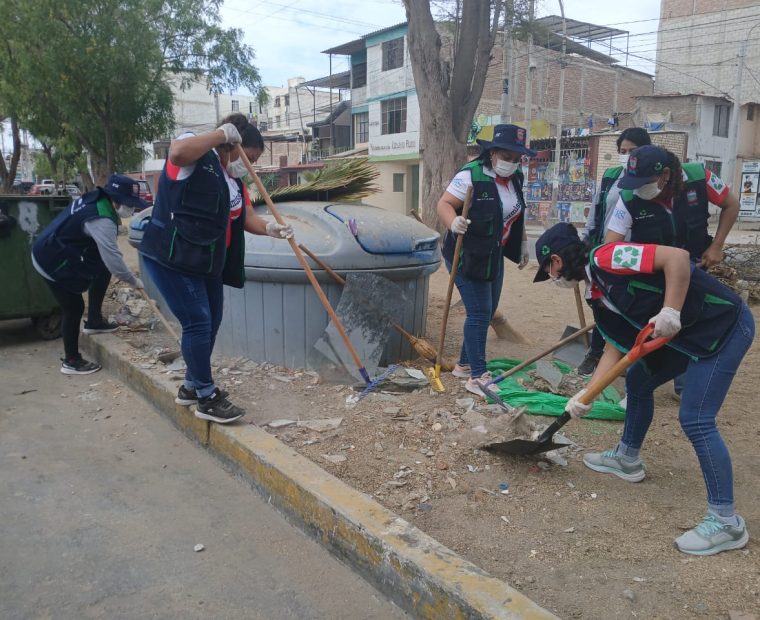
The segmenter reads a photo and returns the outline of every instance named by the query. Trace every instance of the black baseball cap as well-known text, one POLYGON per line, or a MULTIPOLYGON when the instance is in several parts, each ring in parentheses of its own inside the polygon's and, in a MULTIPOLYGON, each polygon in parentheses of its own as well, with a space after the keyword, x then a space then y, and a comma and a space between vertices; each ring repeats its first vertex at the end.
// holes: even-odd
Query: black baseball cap
POLYGON ((619 180, 618 185, 620 189, 635 189, 653 181, 655 177, 661 174, 664 169, 668 164, 668 156, 666 150, 654 145, 646 145, 637 148, 630 152, 624 176, 619 180))
POLYGON ((570 245, 581 242, 576 228, 571 223, 559 223, 546 230, 538 239, 535 245, 536 257, 539 264, 538 271, 535 276, 533 282, 539 282, 547 280, 550 276, 544 269, 552 254, 556 254, 561 250, 570 245))

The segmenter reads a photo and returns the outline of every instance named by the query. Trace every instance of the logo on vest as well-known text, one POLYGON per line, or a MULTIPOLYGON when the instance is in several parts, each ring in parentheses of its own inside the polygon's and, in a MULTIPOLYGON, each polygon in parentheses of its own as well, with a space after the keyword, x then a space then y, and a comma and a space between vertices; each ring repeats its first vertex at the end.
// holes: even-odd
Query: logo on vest
POLYGON ((689 206, 693 206, 698 204, 698 198, 696 190, 689 190, 687 193, 687 199, 689 206))
POLYGON ((550 254, 550 250, 551 251, 549 246, 545 244, 545 245, 542 246, 541 250, 541 254, 544 256, 546 256, 550 254))
POLYGON ((613 269, 630 269, 638 271, 640 270, 642 259, 642 252, 640 248, 635 246, 618 246, 614 251, 611 265, 613 269))
POLYGON ((629 156, 627 171, 630 174, 635 176, 636 174, 637 162, 637 157, 633 156, 631 156, 630 158, 629 156))

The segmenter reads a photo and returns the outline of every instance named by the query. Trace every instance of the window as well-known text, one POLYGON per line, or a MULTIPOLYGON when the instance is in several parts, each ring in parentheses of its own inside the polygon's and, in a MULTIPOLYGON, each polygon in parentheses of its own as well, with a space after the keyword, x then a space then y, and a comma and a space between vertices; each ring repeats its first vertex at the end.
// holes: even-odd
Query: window
POLYGON ((266 132, 268 129, 268 123, 267 121, 263 121, 259 123, 259 128, 261 132, 266 132))
POLYGON ((705 169, 710 170, 714 174, 719 177, 721 176, 722 162, 718 160, 709 160, 707 159, 703 161, 705 169))
POLYGON ((279 128, 280 126, 281 120, 281 116, 277 115, 275 118, 275 122, 274 126, 279 128))
POLYGON ((753 121, 754 119, 754 105, 750 103, 750 104, 747 105, 747 113, 746 120, 749 121, 753 121))
POLYGON ((280 97, 276 95, 274 103, 274 107, 279 108, 280 106, 280 97))
POLYGON ((728 132, 730 112, 730 104, 717 104, 714 109, 714 118, 713 135, 720 137, 728 137, 728 132))
POLYGON ((393 40, 382 42, 382 71, 385 71, 401 67, 403 66, 404 50, 404 38, 402 37, 393 40))
POLYGON ((284 106, 287 107, 289 106, 289 95, 285 95, 284 98, 284 106))
POLYGON ((237 100, 232 100, 231 103, 231 110, 234 112, 238 112, 239 110, 239 101, 237 100))
POLYGON ((249 114, 253 114, 254 110, 253 109, 253 102, 249 102, 249 114))
POLYGON ((404 192, 404 173, 393 173, 393 192, 404 192))
POLYGON ((382 130, 382 135, 401 133, 406 132, 407 98, 403 97, 387 100, 381 102, 382 130))
POLYGON ((353 65, 352 70, 352 88, 358 88, 366 86, 367 80, 367 64, 365 61, 364 63, 353 65))
POLYGON ((359 113, 354 115, 354 144, 360 144, 367 143, 369 139, 369 118, 368 111, 364 113, 359 113))
POLYGON ((168 153, 170 145, 170 141, 158 141, 153 143, 154 159, 165 159, 168 157, 168 153))

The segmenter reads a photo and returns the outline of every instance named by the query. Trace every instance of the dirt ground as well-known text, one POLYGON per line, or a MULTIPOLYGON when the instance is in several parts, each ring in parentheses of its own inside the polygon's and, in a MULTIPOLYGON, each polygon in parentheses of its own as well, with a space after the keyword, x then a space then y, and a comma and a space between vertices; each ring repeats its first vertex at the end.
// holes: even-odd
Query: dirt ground
MULTIPOLYGON (((642 453, 648 478, 636 485, 586 469, 580 460, 584 451, 601 451, 615 446, 623 423, 588 420, 569 423, 563 431, 577 446, 566 450, 567 466, 536 458, 505 458, 491 455, 476 448, 504 430, 498 409, 478 404, 470 411, 463 380, 444 374, 445 393, 438 394, 425 387, 410 393, 373 393, 357 404, 346 403, 352 388, 320 383, 316 374, 237 359, 216 358, 217 382, 230 391, 232 401, 248 409, 247 422, 264 426, 278 418, 296 422, 269 431, 347 483, 369 495, 477 565, 509 583, 562 618, 729 618, 729 612, 757 613, 760 608, 760 565, 755 537, 745 549, 700 559, 676 551, 671 541, 698 522, 705 509, 705 491, 695 454, 678 426, 678 406, 664 385, 656 395, 656 416, 642 453), (296 423, 333 418, 328 430, 314 430, 296 423)), ((578 324, 573 293, 544 283, 533 285, 534 263, 522 272, 508 264, 500 309, 530 343, 517 345, 489 334, 488 356, 524 359, 557 342, 566 324, 578 324)), ((760 536, 760 485, 755 477, 759 451, 760 431, 754 416, 759 349, 756 343, 746 356, 718 420, 733 457, 737 505, 752 535, 760 536)), ((160 326, 153 331, 119 331, 134 347, 134 361, 148 369, 167 373, 165 365, 155 361, 157 350, 172 343, 160 326)), ((437 343, 447 279, 444 269, 432 275, 426 338, 437 343)), ((460 305, 450 315, 445 354, 456 358, 461 341, 464 314, 460 305)), ((552 419, 527 415, 534 425, 545 425, 552 419)), ((109 298, 106 308, 116 313, 121 304, 109 298)), ((133 249, 122 243, 130 262, 135 262, 133 249)))

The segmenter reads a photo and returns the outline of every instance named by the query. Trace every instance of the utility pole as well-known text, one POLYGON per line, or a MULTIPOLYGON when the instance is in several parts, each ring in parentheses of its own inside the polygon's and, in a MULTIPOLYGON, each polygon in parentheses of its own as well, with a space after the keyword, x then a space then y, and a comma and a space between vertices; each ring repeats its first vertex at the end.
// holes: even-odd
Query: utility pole
POLYGON ((559 4, 561 13, 563 27, 562 42, 562 50, 560 60, 560 80, 558 109, 557 132, 555 150, 555 160, 554 175, 552 185, 552 208, 556 210, 559 194, 560 168, 561 146, 562 129, 564 108, 563 104, 565 79, 566 55, 566 23, 564 11, 563 0, 559 0, 559 4))
POLYGON ((512 77, 513 39, 512 40, 511 26, 514 9, 514 4, 513 0, 507 0, 505 7, 504 25, 502 43, 502 83, 501 106, 500 115, 501 123, 511 123, 511 96, 510 85, 512 77))
POLYGON ((528 46, 526 84, 524 114, 524 119, 526 134, 526 145, 530 146, 530 133, 532 117, 532 104, 533 76, 535 69, 532 56, 533 38, 532 30, 535 4, 535 0, 530 0, 529 7, 529 29, 527 45, 528 46))
POLYGON ((735 187, 734 183, 736 175, 738 143, 738 136, 739 118, 741 110, 741 103, 744 65, 747 53, 747 48, 749 39, 752 32, 760 23, 760 21, 750 28, 741 46, 738 58, 737 82, 733 108, 731 113, 729 137, 730 137, 729 150, 726 171, 721 173, 723 179, 730 187, 735 187))

